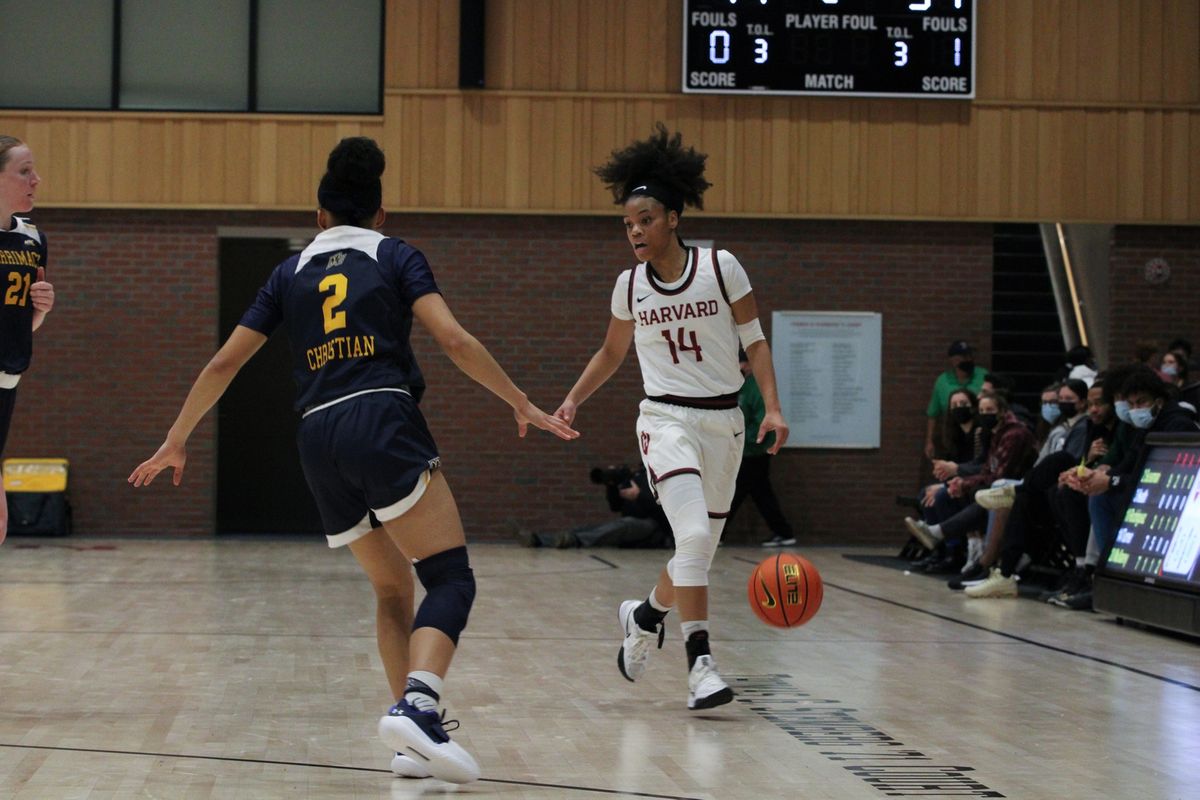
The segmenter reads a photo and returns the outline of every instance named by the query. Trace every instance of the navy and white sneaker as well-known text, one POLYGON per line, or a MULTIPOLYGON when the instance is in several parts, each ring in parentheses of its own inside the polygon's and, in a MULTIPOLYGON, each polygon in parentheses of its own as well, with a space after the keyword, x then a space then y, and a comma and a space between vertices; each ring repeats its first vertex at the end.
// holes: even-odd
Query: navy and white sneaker
POLYGON ((462 747, 450 739, 445 730, 445 724, 453 724, 452 731, 458 727, 457 721, 444 722, 444 713, 440 715, 435 711, 421 711, 402 699, 379 720, 378 731, 384 742, 399 755, 409 756, 417 765, 426 768, 431 776, 452 783, 468 783, 480 778, 480 770, 474 758, 462 747))
POLYGON ((618 653, 618 666, 622 675, 631 682, 636 681, 644 672, 656 639, 658 649, 662 648, 665 635, 665 627, 660 623, 657 631, 648 631, 640 627, 634 619, 634 612, 642 601, 634 600, 626 600, 620 604, 618 617, 624 636, 622 645, 618 653))
POLYGON ((392 772, 399 777, 417 779, 431 777, 431 772, 411 757, 402 753, 396 753, 392 759, 390 767, 392 772))

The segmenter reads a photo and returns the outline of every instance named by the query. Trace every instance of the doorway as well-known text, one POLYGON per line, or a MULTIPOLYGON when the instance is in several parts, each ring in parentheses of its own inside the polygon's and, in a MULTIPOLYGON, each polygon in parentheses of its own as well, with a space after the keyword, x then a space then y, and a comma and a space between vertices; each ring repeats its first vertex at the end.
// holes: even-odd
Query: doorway
MULTIPOLYGON (((294 442, 300 416, 292 409, 296 393, 285 331, 277 331, 237 375, 217 406, 217 504, 216 527, 218 534, 320 533, 320 516, 304 478, 294 442)), ((219 338, 223 344, 276 265, 297 251, 297 241, 284 238, 221 238, 219 249, 219 338)))

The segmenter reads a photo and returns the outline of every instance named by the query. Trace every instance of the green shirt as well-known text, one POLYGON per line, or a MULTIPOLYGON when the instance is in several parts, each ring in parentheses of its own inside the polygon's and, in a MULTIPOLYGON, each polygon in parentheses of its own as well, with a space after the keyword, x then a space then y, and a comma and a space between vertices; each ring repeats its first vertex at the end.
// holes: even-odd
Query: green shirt
POLYGON ((978 395, 982 388, 987 371, 984 367, 976 365, 973 373, 968 381, 964 382, 959 381, 957 370, 952 368, 940 374, 935 382, 931 398, 926 413, 928 417, 935 418, 947 412, 950 395, 956 390, 965 388, 978 395))
POLYGON ((754 376, 750 375, 745 378, 744 384, 739 392, 738 402, 745 419, 745 439, 743 457, 765 455, 775 439, 774 431, 769 432, 762 443, 756 442, 759 428, 765 416, 765 404, 754 376))

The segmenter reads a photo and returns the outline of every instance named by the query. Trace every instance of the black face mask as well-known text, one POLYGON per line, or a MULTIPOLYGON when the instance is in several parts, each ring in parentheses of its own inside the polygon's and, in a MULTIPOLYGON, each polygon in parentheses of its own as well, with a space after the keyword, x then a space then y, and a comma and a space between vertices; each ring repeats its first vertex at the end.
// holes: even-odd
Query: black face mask
POLYGON ((978 417, 978 424, 985 430, 991 430, 996 426, 998 419, 998 414, 980 414, 978 417))
POLYGON ((975 363, 973 360, 965 359, 958 363, 957 369, 965 374, 970 375, 974 373, 975 363))
POLYGON ((1074 417, 1077 413, 1077 405, 1073 402, 1065 402, 1059 401, 1057 404, 1060 411, 1062 419, 1068 419, 1074 417))
POLYGON ((961 425, 967 423, 973 418, 974 413, 970 406, 961 406, 950 409, 951 420, 955 423, 961 425))

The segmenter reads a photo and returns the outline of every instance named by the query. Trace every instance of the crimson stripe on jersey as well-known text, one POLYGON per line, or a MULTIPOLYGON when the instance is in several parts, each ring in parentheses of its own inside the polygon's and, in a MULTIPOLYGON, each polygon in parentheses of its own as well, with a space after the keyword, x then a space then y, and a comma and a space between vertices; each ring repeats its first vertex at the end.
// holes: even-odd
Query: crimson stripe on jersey
POLYGON ((684 474, 693 474, 700 476, 699 468, 687 467, 670 471, 660 476, 656 476, 651 470, 651 476, 656 484, 676 476, 684 474))

